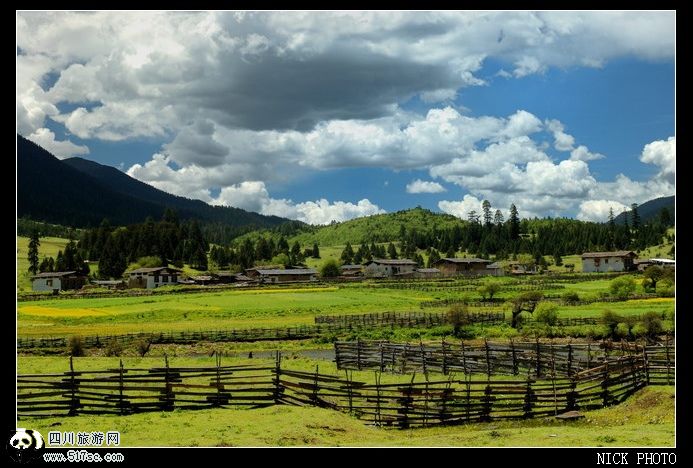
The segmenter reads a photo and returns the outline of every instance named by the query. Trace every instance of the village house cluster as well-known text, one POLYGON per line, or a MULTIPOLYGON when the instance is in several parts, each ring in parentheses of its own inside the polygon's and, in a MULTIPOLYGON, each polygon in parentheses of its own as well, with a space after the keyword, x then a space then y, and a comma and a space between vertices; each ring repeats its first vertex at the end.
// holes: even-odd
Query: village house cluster
MULTIPOLYGON (((288 268, 284 269, 274 266, 258 266, 244 270, 241 274, 222 271, 193 276, 187 276, 179 269, 167 267, 139 268, 126 273, 128 279, 92 281, 95 286, 110 289, 142 288, 149 289, 178 284, 196 285, 239 284, 273 284, 318 281, 318 272, 313 268, 288 268)), ((419 268, 416 262, 410 259, 374 259, 362 265, 356 264, 348 264, 340 266, 340 278, 346 280, 358 280, 364 278, 426 278, 460 276, 503 276, 506 272, 498 262, 479 258, 442 258, 433 263, 432 268, 419 268)), ((654 258, 639 260, 637 254, 632 251, 616 251, 612 252, 587 252, 582 254, 582 271, 586 273, 605 272, 641 271, 651 265, 657 265, 669 268, 675 268, 675 260, 654 258)), ((88 278, 74 271, 40 273, 32 277, 32 290, 37 291, 51 291, 55 293, 62 290, 81 289, 87 282, 88 278)), ((507 273, 514 275, 537 274, 537 269, 511 261, 507 273)))

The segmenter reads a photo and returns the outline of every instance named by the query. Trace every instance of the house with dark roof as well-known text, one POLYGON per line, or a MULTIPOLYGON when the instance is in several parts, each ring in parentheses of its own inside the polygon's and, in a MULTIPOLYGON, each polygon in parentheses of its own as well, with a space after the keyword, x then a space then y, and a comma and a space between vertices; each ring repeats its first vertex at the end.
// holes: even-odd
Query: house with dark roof
POLYGON ((441 275, 441 271, 437 268, 418 268, 420 269, 416 269, 414 273, 414 277, 421 278, 430 278, 437 277, 441 275))
POLYGON ((445 275, 463 275, 467 276, 478 275, 486 275, 497 274, 497 268, 491 269, 489 267, 493 262, 490 260, 478 258, 443 258, 434 262, 434 266, 439 269, 445 275))
POLYGON ((346 264, 339 267, 341 276, 352 277, 363 276, 363 266, 359 264, 346 264))
POLYGON ((610 272, 631 271, 636 268, 634 261, 638 256, 634 251, 613 251, 611 252, 589 252, 583 253, 581 257, 582 261, 582 272, 610 272))
POLYGON ((246 270, 246 275, 250 278, 258 281, 262 283, 280 283, 317 281, 317 271, 314 269, 273 269, 253 268, 246 270))
POLYGON ((40 273, 31 277, 32 281, 32 291, 52 291, 55 293, 62 290, 79 289, 86 283, 86 276, 83 275, 74 271, 64 271, 60 272, 46 272, 40 273))
POLYGON ((417 263, 410 259, 373 259, 365 264, 364 273, 365 276, 374 277, 391 277, 413 275, 414 271, 418 265, 417 263))
POLYGON ((151 268, 140 268, 129 272, 128 288, 142 288, 151 289, 166 285, 178 284, 182 271, 174 268, 166 267, 155 267, 151 268))

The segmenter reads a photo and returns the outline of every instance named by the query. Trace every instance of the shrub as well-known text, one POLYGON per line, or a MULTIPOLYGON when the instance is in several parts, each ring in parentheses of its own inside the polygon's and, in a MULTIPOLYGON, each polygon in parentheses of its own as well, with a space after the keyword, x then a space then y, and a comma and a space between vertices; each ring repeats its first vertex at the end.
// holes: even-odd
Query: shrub
POLYGON ((562 295, 562 299, 565 304, 574 304, 579 302, 580 298, 577 292, 567 292, 562 295))
POLYGON ((646 330, 646 336, 652 337, 662 332, 663 330, 662 322, 661 317, 657 312, 646 312, 640 322, 646 330))
POLYGON ((639 322, 635 324, 631 330, 632 334, 636 337, 643 337, 647 335, 647 329, 646 327, 643 323, 639 322))
POLYGON ((119 341, 115 339, 111 339, 107 344, 105 348, 105 356, 120 356, 123 351, 123 346, 119 341))
POLYGON ((460 304, 455 304, 447 311, 446 316, 446 321, 453 326, 453 335, 459 338, 461 331, 462 327, 469 324, 470 322, 466 303, 462 303, 460 304))
POLYGON ((620 299, 626 299, 635 291, 636 285, 635 281, 632 277, 628 276, 623 276, 615 278, 611 283, 610 286, 610 291, 611 295, 620 299))
POLYGON ((629 336, 631 328, 627 323, 623 322, 619 323, 618 323, 614 331, 616 336, 621 338, 625 338, 629 336))
POLYGON ((481 286, 476 290, 482 297, 484 301, 487 298, 492 301, 495 294, 499 292, 501 288, 500 284, 496 282, 490 282, 481 286))
POLYGON ((323 264, 320 270, 321 277, 336 277, 340 275, 340 271, 338 263, 333 259, 327 259, 323 264))
POLYGON ((84 344, 81 336, 75 335, 77 336, 71 336, 68 341, 68 351, 71 356, 79 357, 85 355, 84 350, 84 344))
POLYGON ((135 348, 140 357, 144 357, 149 351, 150 350, 151 342, 150 341, 145 339, 140 339, 142 340, 138 340, 135 344, 135 348))
POLYGON ((536 308, 534 315, 537 322, 547 325, 552 326, 556 324, 558 316, 557 307, 556 305, 549 302, 541 302, 536 308))

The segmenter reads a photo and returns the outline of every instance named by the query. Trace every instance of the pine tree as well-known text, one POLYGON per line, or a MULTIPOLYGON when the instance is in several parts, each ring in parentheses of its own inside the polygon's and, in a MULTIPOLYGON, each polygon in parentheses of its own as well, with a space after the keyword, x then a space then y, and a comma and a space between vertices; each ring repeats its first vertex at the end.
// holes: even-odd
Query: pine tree
POLYGON ((317 258, 317 259, 321 258, 320 255, 319 247, 317 243, 314 243, 313 246, 312 254, 312 258, 317 258))
POLYGON ((66 266, 64 256, 62 250, 59 250, 58 254, 57 255, 54 267, 56 269, 53 271, 66 271, 66 266))
POLYGON ((390 242, 388 246, 388 255, 390 258, 391 259, 398 259, 398 254, 396 248, 392 242, 390 242))
POLYGON ((510 210, 510 216, 508 221, 509 225, 509 231, 510 239, 515 240, 519 238, 520 227, 520 223, 518 211, 515 205, 511 203, 510 210))
POLYGON ((492 223, 491 205, 489 201, 485 199, 482 203, 483 218, 484 222, 484 227, 488 229, 489 228, 491 227, 492 223))
POLYGON ((641 223, 640 217, 638 211, 638 204, 634 202, 631 206, 632 225, 634 230, 637 231, 639 230, 641 223))
POLYGON ((440 260, 440 256, 437 250, 435 249, 431 249, 431 252, 428 259, 427 266, 429 268, 433 268, 436 261, 440 260))
POLYGON ((354 254, 351 244, 348 241, 340 257, 344 265, 345 264, 351 264, 353 260, 354 254))
POLYGON ((32 275, 36 275, 39 269, 39 259, 38 250, 40 243, 38 231, 34 228, 31 235, 28 247, 28 256, 29 266, 28 270, 32 275))

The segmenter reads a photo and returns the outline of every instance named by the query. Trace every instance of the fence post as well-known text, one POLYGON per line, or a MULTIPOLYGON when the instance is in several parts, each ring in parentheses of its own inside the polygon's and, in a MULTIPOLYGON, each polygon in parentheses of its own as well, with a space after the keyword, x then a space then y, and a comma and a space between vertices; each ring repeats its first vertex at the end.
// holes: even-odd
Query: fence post
POLYGON ((602 392, 603 406, 605 407, 610 404, 609 389, 609 378, 608 361, 605 361, 604 366, 602 386, 602 392))
POLYGON ((279 404, 282 402, 280 401, 282 392, 280 377, 281 373, 281 352, 277 350, 275 357, 274 382, 274 400, 275 404, 279 404))
POLYGON ((540 356, 541 350, 539 340, 537 336, 536 341, 536 367, 535 372, 537 377, 541 377, 541 360, 540 356))
POLYGON ((443 337, 442 342, 442 355, 443 353, 442 360, 442 373, 447 376, 447 359, 446 346, 445 337, 443 337))
POLYGON ((485 347, 486 364, 487 370, 487 377, 489 377, 490 379, 491 373, 490 352, 488 342, 486 338, 484 339, 485 347))
POLYGON ((570 342, 568 345, 568 362, 567 375, 570 376, 572 375, 572 371, 573 351, 572 345, 570 342))
POLYGON ((165 352, 164 356, 165 360, 165 365, 164 384, 165 382, 162 410, 169 411, 173 409, 172 389, 170 381, 169 363, 167 354, 165 352))
POLYGON ((356 341, 357 347, 357 366, 358 370, 361 370, 361 342, 360 338, 357 338, 357 343, 356 341))
POLYGON ((534 393, 531 385, 532 381, 528 372, 526 385, 526 389, 523 408, 524 413, 523 418, 527 419, 532 418, 532 403, 534 399, 534 393))
POLYGON ((422 370, 425 375, 427 375, 427 368, 426 359, 425 348, 421 340, 420 343, 420 349, 422 364, 422 370))
POLYGON ((124 371, 123 366, 122 359, 120 359, 119 372, 119 399, 120 415, 124 414, 124 405, 123 394, 124 388, 123 375, 124 371))
POLYGON ((516 352, 513 339, 511 337, 510 341, 512 356, 512 369, 513 375, 518 375, 519 371, 518 366, 516 352))
POLYGON ((382 372, 384 369, 384 349, 381 341, 377 344, 379 345, 380 355, 380 371, 382 372))
POLYGON ((666 351, 666 359, 667 385, 671 385, 671 380, 670 371, 671 367, 670 354, 670 336, 668 333, 666 336, 665 353, 666 351))
POLYGON ((646 385, 650 386, 650 384, 649 364, 646 349, 646 345, 643 345, 642 353, 643 355, 643 363, 645 370, 646 385))
POLYGON ((376 426, 381 426, 380 401, 380 375, 376 370, 375 374, 376 392, 376 409, 375 420, 374 422, 376 426))
POLYGON ((482 410, 482 414, 480 416, 480 421, 484 422, 488 422, 492 419, 490 415, 492 408, 492 388, 490 384, 487 384, 485 388, 483 400, 482 410))
POLYGON ((462 361, 463 367, 463 371, 466 377, 467 373, 468 374, 467 370, 466 361, 466 354, 464 342, 465 341, 461 340, 462 361))
POLYGON ((71 397, 71 401, 69 413, 70 416, 77 415, 79 405, 79 401, 76 396, 77 392, 77 382, 75 378, 73 363, 73 358, 74 357, 70 356, 70 381, 71 397))
POLYGON ((590 369, 591 367, 591 344, 592 343, 588 342, 587 351, 587 369, 590 369))

